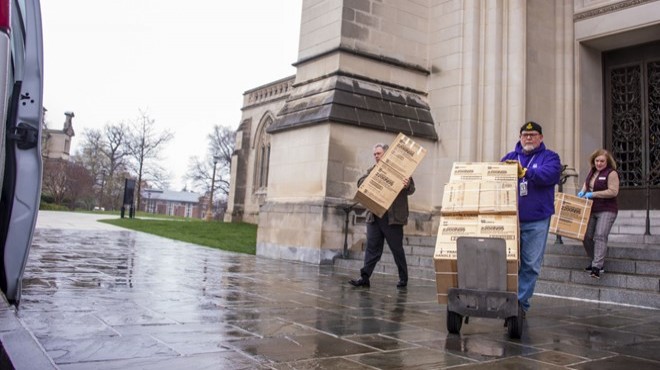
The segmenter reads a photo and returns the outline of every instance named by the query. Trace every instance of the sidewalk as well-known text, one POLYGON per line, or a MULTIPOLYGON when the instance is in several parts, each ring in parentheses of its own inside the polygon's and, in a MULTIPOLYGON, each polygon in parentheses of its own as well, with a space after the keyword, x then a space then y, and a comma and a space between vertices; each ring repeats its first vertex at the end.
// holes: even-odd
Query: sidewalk
POLYGON ((395 276, 375 275, 370 289, 355 289, 347 283, 351 272, 328 266, 317 266, 225 252, 95 223, 96 215, 41 212, 24 280, 20 309, 0 308, 0 337, 4 351, 0 357, 0 368, 8 357, 17 369, 353 369, 457 368, 520 369, 660 369, 660 311, 534 296, 521 341, 508 339, 502 320, 471 318, 458 336, 446 333, 446 306, 437 304, 433 282, 412 279, 407 290, 397 291, 395 276))

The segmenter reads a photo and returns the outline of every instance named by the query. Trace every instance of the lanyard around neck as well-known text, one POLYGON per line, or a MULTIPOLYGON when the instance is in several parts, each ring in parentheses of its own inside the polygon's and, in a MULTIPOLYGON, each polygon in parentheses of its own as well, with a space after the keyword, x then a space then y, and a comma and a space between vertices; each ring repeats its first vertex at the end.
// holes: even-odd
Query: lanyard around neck
MULTIPOLYGON (((527 164, 528 165, 523 166, 525 168, 529 168, 531 165, 534 159, 536 154, 534 154, 531 158, 527 164)), ((522 164, 522 162, 519 155, 518 156, 518 162, 522 164)))

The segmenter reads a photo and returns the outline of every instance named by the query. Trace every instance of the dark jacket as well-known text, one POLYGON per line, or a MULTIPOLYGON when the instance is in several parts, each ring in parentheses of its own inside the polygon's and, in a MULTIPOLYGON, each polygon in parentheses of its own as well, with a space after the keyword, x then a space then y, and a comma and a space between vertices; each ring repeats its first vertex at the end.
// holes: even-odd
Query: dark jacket
MULTIPOLYGON (((388 220, 388 225, 406 225, 407 223, 409 212, 407 197, 415 192, 415 186, 414 181, 411 176, 408 188, 402 189, 393 202, 387 212, 388 220)), ((366 218, 366 223, 373 223, 376 216, 369 211, 367 211, 366 218)), ((375 165, 367 170, 366 174, 359 179, 357 183, 359 187, 373 169, 375 165)))
POLYGON ((519 141, 514 151, 510 152, 502 158, 502 161, 509 160, 518 160, 522 166, 527 169, 525 177, 518 180, 519 184, 523 179, 527 180, 528 196, 520 196, 518 191, 518 198, 519 218, 520 222, 526 222, 539 221, 550 217, 554 212, 554 199, 555 187, 559 182, 561 174, 561 162, 558 154, 546 148, 542 141, 540 146, 528 154, 525 154, 519 141))

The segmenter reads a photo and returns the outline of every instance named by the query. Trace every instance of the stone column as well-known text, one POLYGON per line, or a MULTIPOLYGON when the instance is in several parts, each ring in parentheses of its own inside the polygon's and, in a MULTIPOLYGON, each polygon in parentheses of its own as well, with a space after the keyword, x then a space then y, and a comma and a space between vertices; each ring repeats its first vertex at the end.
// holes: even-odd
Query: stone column
MULTIPOLYGON (((342 251, 345 214, 342 208, 352 204, 357 180, 373 162, 371 152, 374 142, 390 143, 400 131, 429 146, 438 139, 427 100, 426 86, 429 73, 427 36, 430 6, 412 0, 384 1, 373 0, 353 1, 345 0, 303 1, 300 45, 294 89, 268 132, 271 136, 270 174, 266 202, 260 209, 257 242, 257 255, 316 263, 328 263, 342 251)), ((364 227, 350 226, 349 245, 364 236, 364 227)), ((422 223, 412 222, 420 228, 426 227, 422 223)), ((427 177, 433 176, 427 168, 427 177)))

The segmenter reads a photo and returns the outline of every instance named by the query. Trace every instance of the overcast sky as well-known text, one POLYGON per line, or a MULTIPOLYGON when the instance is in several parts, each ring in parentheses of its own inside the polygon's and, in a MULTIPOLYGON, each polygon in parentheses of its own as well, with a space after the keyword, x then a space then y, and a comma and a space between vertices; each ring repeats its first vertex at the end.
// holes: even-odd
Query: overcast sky
POLYGON ((241 118, 242 94, 247 90, 295 74, 294 62, 297 58, 302 0, 248 0, 232 1, 210 0, 43 0, 41 4, 43 25, 45 77, 44 106, 48 109, 46 119, 50 128, 61 129, 67 111, 74 112, 73 126, 76 133, 72 145, 72 153, 76 153, 84 130, 90 128, 101 128, 107 123, 136 120, 141 109, 155 120, 157 127, 173 131, 174 138, 163 152, 164 163, 172 172, 171 188, 178 191, 186 184, 183 179, 190 156, 205 156, 208 142, 206 138, 216 123, 236 129, 241 118))

